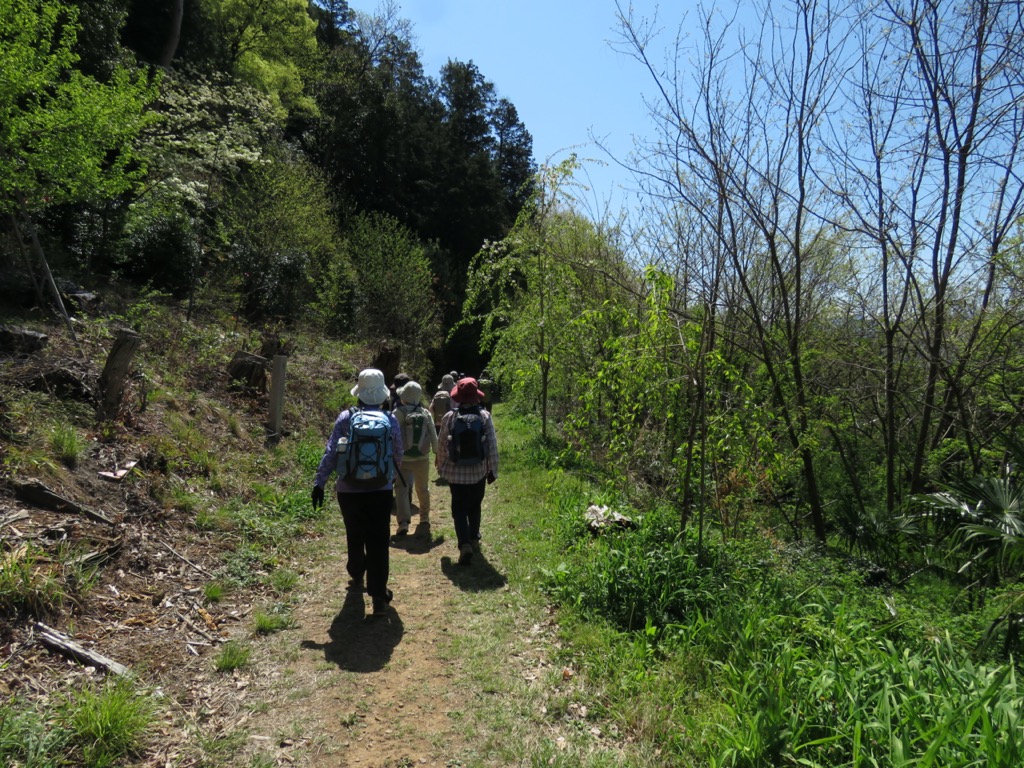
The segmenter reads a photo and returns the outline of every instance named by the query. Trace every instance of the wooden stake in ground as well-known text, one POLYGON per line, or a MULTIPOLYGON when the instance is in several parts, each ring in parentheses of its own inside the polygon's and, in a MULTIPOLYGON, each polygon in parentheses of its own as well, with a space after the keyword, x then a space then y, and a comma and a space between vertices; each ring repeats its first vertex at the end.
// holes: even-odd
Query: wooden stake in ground
POLYGON ((282 423, 284 403, 286 370, 288 357, 284 355, 274 355, 273 360, 273 368, 271 378, 269 440, 276 443, 282 436, 282 423))

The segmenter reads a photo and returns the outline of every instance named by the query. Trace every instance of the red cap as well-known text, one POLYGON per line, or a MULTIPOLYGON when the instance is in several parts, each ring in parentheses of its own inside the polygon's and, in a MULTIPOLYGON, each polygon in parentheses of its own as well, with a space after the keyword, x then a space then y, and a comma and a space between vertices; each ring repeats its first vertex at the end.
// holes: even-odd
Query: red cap
POLYGON ((460 404, 473 404, 482 401, 484 397, 484 393, 480 390, 476 379, 469 377, 459 380, 450 393, 452 400, 460 404))

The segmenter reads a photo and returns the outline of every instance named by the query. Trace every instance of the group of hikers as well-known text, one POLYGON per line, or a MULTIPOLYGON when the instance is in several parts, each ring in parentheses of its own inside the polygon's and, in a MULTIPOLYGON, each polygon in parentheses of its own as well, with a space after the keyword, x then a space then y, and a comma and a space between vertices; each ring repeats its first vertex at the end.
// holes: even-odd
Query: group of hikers
POLYGON ((396 538, 407 537, 412 519, 412 494, 416 494, 420 524, 429 530, 430 512, 429 457, 434 454, 434 468, 451 490, 451 513, 456 533, 459 565, 468 566, 480 544, 481 509, 486 486, 497 479, 498 463, 497 441, 490 412, 491 382, 483 375, 479 380, 454 372, 445 374, 432 400, 425 406, 422 386, 403 373, 395 376, 389 388, 383 371, 371 368, 362 370, 351 392, 359 404, 341 411, 335 420, 316 473, 311 497, 314 510, 323 505, 326 485, 331 474, 336 473, 335 490, 346 530, 348 589, 365 591, 371 598, 373 615, 383 615, 394 595, 388 587, 392 506, 397 520, 396 538))

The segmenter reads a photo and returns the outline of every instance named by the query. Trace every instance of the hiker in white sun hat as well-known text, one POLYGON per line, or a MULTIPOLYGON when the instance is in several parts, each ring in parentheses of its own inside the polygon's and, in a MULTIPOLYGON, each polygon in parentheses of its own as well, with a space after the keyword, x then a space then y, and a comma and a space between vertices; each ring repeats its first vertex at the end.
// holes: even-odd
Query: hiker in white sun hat
POLYGON ((335 490, 346 528, 347 552, 346 568, 350 577, 349 589, 365 590, 372 600, 373 613, 377 616, 386 612, 393 593, 388 589, 389 563, 390 515, 394 474, 400 475, 403 456, 402 436, 396 417, 384 409, 389 393, 382 371, 373 368, 361 371, 351 393, 359 401, 357 406, 344 409, 336 419, 316 473, 311 499, 315 510, 323 504, 325 486, 332 472, 336 472, 335 490))
POLYGON ((351 395, 357 397, 361 404, 369 406, 378 406, 385 402, 389 395, 389 389, 385 382, 384 374, 378 369, 365 369, 359 373, 357 384, 351 390, 351 395))

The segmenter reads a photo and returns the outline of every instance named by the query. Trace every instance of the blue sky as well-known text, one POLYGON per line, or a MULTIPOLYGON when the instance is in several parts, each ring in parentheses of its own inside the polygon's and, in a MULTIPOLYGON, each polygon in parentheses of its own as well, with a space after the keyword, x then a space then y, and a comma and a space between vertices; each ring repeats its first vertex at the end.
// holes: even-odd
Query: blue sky
MULTIPOLYGON (((399 0, 401 18, 409 19, 426 74, 436 77, 448 58, 475 63, 483 76, 494 84, 499 96, 511 100, 534 140, 534 154, 538 163, 557 162, 574 150, 580 158, 607 159, 590 141, 590 134, 600 137, 620 160, 632 150, 632 136, 651 133, 642 94, 651 90, 650 77, 634 59, 609 47, 609 41, 617 38, 616 4, 613 0, 399 0)), ((598 202, 610 197, 617 206, 628 196, 617 189, 631 184, 628 172, 613 165, 587 164, 589 178, 598 202)), ((350 8, 370 14, 379 9, 376 0, 350 0, 350 8)), ((650 16, 658 4, 652 0, 633 1, 635 12, 650 16)), ((664 19, 671 38, 681 18, 681 12, 673 11, 664 19)))

